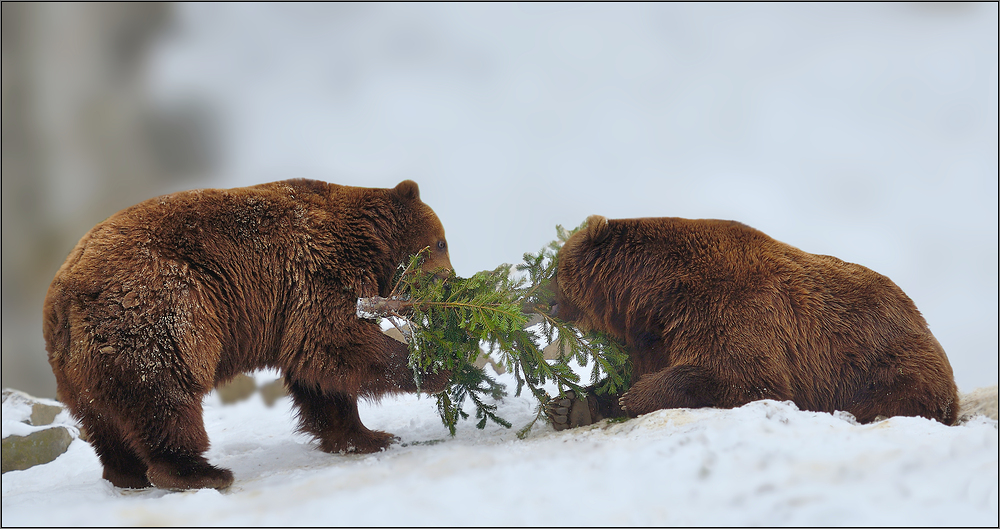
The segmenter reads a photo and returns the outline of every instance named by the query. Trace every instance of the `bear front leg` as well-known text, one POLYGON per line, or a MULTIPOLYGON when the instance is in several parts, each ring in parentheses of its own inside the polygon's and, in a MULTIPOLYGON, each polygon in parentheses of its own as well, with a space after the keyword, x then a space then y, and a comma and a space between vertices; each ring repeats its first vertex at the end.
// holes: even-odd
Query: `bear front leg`
POLYGON ((300 430, 316 437, 320 442, 320 446, 323 451, 331 453, 370 453, 384 450, 398 439, 389 433, 370 430, 363 425, 358 414, 357 397, 341 392, 322 392, 286 378, 286 384, 295 403, 299 409, 300 430))
MULTIPOLYGON (((409 365, 409 350, 407 345, 382 333, 374 324, 368 330, 371 342, 379 351, 378 357, 385 359, 384 372, 367 378, 361 385, 360 389, 361 395, 368 396, 376 398, 387 393, 410 392, 417 392, 418 388, 413 371, 409 365)), ((446 389, 451 377, 451 372, 443 369, 436 372, 426 372, 421 374, 420 391, 429 394, 437 393, 446 389)))
POLYGON ((716 406, 718 401, 719 387, 718 379, 705 368, 694 365, 676 365, 641 377, 619 400, 620 407, 628 416, 633 417, 661 409, 676 408, 695 408, 716 406))

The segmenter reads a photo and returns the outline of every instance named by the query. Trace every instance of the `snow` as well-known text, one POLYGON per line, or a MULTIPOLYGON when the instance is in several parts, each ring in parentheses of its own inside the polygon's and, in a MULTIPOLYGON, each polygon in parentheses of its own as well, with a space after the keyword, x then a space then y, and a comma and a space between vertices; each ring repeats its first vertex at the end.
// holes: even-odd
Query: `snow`
MULTIPOLYGON (((234 405, 222 405, 214 392, 204 400, 206 426, 212 441, 208 460, 234 470, 235 484, 226 491, 119 490, 101 479, 101 466, 91 446, 78 439, 53 463, 3 474, 2 525, 236 525, 436 526, 449 525, 549 525, 572 526, 621 525, 928 525, 997 526, 998 517, 998 422, 981 415, 953 428, 922 418, 899 417, 859 426, 850 415, 803 412, 789 402, 759 401, 737 409, 663 410, 631 420, 557 432, 546 424, 537 424, 525 440, 516 439, 515 430, 532 419, 535 403, 530 396, 504 398, 498 412, 515 424, 510 430, 492 424, 478 431, 471 420, 460 422, 456 437, 450 437, 437 415, 433 399, 408 395, 362 404, 361 415, 367 427, 393 432, 401 441, 382 453, 365 455, 323 454, 308 437, 294 432, 294 412, 287 396, 268 408, 258 394, 234 405)), ((25 413, 4 407, 4 430, 25 413)), ((500 375, 499 380, 513 387, 511 375, 500 375)))

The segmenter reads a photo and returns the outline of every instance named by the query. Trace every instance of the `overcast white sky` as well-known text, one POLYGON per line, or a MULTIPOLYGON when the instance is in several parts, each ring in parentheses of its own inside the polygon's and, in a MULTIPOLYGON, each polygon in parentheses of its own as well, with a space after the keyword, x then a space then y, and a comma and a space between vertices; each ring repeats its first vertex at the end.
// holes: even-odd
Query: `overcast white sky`
POLYGON ((556 223, 574 227, 595 212, 609 217, 670 216, 737 219, 809 252, 835 255, 888 275, 913 298, 950 356, 961 390, 997 383, 998 217, 997 5, 845 4, 206 4, 181 4, 179 26, 156 51, 149 80, 160 101, 197 97, 213 102, 224 122, 225 158, 218 179, 205 185, 238 186, 294 177, 310 177, 348 185, 387 187, 412 177, 446 226, 455 270, 462 276, 519 259, 554 239, 556 223))

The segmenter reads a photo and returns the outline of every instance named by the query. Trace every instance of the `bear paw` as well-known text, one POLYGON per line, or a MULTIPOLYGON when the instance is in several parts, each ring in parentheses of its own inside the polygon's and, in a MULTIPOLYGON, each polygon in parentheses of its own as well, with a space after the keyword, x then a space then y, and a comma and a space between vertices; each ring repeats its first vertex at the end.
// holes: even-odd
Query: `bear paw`
POLYGON ((373 453, 387 450, 391 445, 399 442, 400 438, 392 434, 386 432, 376 431, 368 431, 363 434, 355 434, 349 438, 331 439, 325 439, 321 441, 321 449, 327 453, 356 454, 362 454, 373 453))
POLYGON ((119 469, 111 468, 106 465, 103 472, 103 478, 109 481, 115 486, 119 488, 138 489, 144 489, 152 486, 145 472, 141 473, 130 473, 117 470, 119 469))
POLYGON ((545 407, 545 412, 556 431, 589 425, 594 423, 588 399, 579 399, 573 391, 566 391, 563 397, 556 397, 549 400, 545 407))
POLYGON ((664 407, 655 404, 651 404, 648 399, 644 400, 642 392, 637 393, 634 391, 627 391, 620 396, 618 400, 618 404, 624 416, 634 418, 644 414, 652 412, 664 407))
POLYGON ((234 480, 233 474, 230 470, 213 466, 199 458, 191 460, 184 460, 185 458, 177 458, 176 460, 153 463, 149 465, 146 475, 151 484, 161 489, 180 490, 208 488, 223 489, 231 485, 234 480))

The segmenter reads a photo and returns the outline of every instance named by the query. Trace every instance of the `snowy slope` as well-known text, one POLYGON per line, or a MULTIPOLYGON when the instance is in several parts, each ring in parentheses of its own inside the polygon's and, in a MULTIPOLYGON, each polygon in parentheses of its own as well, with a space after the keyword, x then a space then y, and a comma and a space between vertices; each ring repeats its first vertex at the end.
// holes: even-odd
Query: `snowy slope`
MULTIPOLYGON (((269 409, 257 395, 236 405, 222 406, 214 393, 205 399, 205 420, 213 444, 208 459, 235 471, 236 483, 227 491, 168 492, 159 490, 121 491, 101 479, 101 464, 88 444, 75 439, 68 452, 49 464, 3 474, 2 525, 582 525, 998 525, 998 422, 981 416, 955 428, 918 418, 895 418, 869 425, 857 425, 851 417, 799 411, 791 404, 763 400, 735 410, 664 410, 622 423, 555 432, 547 425, 537 426, 526 440, 518 440, 512 430, 490 425, 481 432, 466 420, 452 439, 437 416, 432 399, 405 396, 362 407, 362 418, 369 427, 394 432, 402 441, 383 453, 368 455, 332 455, 319 452, 307 437, 294 433, 293 411, 286 397, 269 409)), ((499 411, 517 427, 529 422, 534 410, 532 397, 506 397, 499 411)), ((5 431, 16 415, 4 410, 5 431)))

